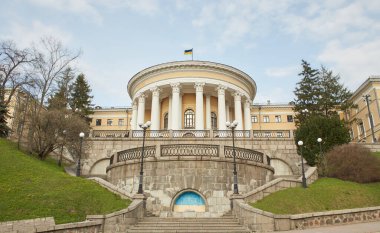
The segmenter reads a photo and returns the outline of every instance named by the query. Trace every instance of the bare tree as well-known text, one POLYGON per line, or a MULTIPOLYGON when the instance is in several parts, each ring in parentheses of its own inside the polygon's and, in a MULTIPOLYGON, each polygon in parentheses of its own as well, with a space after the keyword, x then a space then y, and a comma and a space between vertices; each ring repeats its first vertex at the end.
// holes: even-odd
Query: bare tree
MULTIPOLYGON (((79 57, 80 51, 74 53, 63 47, 62 43, 56 39, 52 37, 45 37, 40 40, 39 47, 35 46, 33 48, 35 59, 33 63, 35 79, 37 90, 37 94, 41 107, 44 105, 47 99, 55 89, 55 85, 56 85, 60 77, 62 77, 65 70, 73 61, 79 57)), ((36 112, 39 113, 41 108, 36 112)))
POLYGON ((5 95, 5 89, 9 89, 9 92, 7 93, 7 97, 1 96, 0 101, 4 101, 5 106, 8 106, 14 94, 18 88, 23 87, 27 85, 31 85, 33 81, 27 71, 27 66, 34 60, 29 49, 20 50, 16 46, 14 42, 10 41, 2 41, 0 44, 0 94, 5 95))

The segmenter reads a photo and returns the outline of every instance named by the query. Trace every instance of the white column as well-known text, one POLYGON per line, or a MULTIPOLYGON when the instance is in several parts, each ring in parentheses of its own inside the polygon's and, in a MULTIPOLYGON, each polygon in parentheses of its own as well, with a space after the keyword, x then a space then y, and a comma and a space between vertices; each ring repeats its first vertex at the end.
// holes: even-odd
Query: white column
POLYGON ((152 97, 151 116, 151 130, 159 130, 160 128, 160 90, 158 87, 154 87, 149 90, 152 92, 152 97))
POLYGON ((246 130, 250 130, 252 129, 251 116, 250 112, 251 102, 249 99, 246 99, 244 103, 244 129, 246 130))
POLYGON ((179 99, 180 97, 179 102, 179 129, 183 129, 182 122, 183 115, 182 112, 182 102, 183 104, 182 99, 183 94, 181 93, 180 92, 179 99))
POLYGON ((173 83, 172 85, 171 83, 172 91, 172 125, 171 125, 173 130, 178 130, 179 128, 179 110, 178 112, 179 104, 180 87, 180 83, 173 83))
POLYGON ((132 115, 131 128, 132 130, 136 130, 137 128, 137 104, 134 100, 132 107, 132 115))
POLYGON ((230 106, 228 102, 226 102, 226 121, 231 121, 230 118, 230 106))
POLYGON ((210 95, 206 95, 206 129, 210 130, 211 128, 211 106, 210 95))
POLYGON ((234 104, 235 118, 234 120, 238 121, 238 125, 236 126, 236 130, 242 130, 243 128, 242 113, 241 98, 241 94, 237 92, 235 92, 234 95, 234 104))
MULTIPOLYGON (((138 112, 137 121, 137 125, 141 123, 146 123, 144 122, 145 120, 145 96, 146 95, 142 94, 138 97, 138 112)), ((137 126, 136 129, 141 129, 141 128, 137 126)))
POLYGON ((219 85, 217 89, 218 93, 218 129, 221 130, 226 130, 226 118, 225 99, 225 93, 226 87, 222 85, 219 85))
POLYGON ((169 101, 168 114, 168 129, 172 129, 172 96, 170 93, 169 97, 169 101))
POLYGON ((196 82, 194 86, 196 90, 196 114, 195 112, 196 118, 196 125, 195 129, 198 130, 204 130, 204 121, 203 102, 203 88, 205 84, 206 83, 200 83, 196 82))

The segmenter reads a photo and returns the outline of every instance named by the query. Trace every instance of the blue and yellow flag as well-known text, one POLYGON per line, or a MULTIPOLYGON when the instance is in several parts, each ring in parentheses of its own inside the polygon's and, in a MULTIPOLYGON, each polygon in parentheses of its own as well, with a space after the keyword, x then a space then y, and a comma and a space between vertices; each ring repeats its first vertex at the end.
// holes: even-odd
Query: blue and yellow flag
POLYGON ((186 55, 192 55, 193 53, 193 49, 188 49, 190 50, 185 50, 184 53, 186 55))

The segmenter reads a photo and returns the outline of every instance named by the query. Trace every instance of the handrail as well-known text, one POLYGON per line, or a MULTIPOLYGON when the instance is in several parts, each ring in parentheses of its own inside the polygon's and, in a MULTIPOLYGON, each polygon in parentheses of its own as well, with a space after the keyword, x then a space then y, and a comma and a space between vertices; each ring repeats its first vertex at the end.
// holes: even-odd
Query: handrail
POLYGON ((205 156, 218 157, 219 155, 219 146, 217 145, 195 144, 179 144, 177 145, 161 145, 161 155, 162 157, 167 156, 205 156))
MULTIPOLYGON (((118 152, 117 153, 117 162, 125 161, 127 160, 140 159, 141 157, 142 147, 136 147, 138 148, 134 148, 125 150, 118 152)), ((144 149, 144 158, 153 157, 156 155, 156 146, 146 146, 144 149)))
MULTIPOLYGON (((254 150, 243 148, 235 147, 235 154, 237 159, 243 159, 257 162, 262 163, 264 163, 264 157, 263 159, 264 154, 260 152, 254 150)), ((233 150, 234 148, 230 146, 224 146, 224 153, 226 158, 233 158, 233 150)))

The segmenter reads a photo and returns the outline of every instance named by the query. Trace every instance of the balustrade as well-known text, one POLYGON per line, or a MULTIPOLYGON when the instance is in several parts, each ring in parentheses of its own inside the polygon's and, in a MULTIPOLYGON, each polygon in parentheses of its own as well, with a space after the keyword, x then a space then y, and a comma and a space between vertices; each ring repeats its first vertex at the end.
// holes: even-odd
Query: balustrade
POLYGON ((178 145, 161 145, 161 155, 162 157, 169 156, 205 156, 218 157, 219 155, 219 146, 217 145, 192 144, 180 144, 178 145))
POLYGON ((129 137, 129 131, 125 130, 93 130, 92 135, 92 137, 111 138, 118 137, 129 137))
MULTIPOLYGON (((117 162, 125 161, 127 160, 140 159, 141 157, 142 148, 140 147, 136 148, 134 148, 125 150, 123 151, 117 152, 117 162)), ((153 157, 156 155, 156 146, 146 146, 144 149, 144 158, 153 157)))
MULTIPOLYGON (((146 138, 169 138, 170 136, 170 131, 168 130, 147 130, 146 133, 146 138)), ((133 130, 132 133, 132 138, 143 138, 143 130, 133 130)))
POLYGON ((253 138, 290 138, 290 131, 288 130, 253 130, 253 138))
MULTIPOLYGON (((263 163, 264 160, 263 159, 264 154, 260 152, 254 150, 236 147, 235 148, 236 159, 241 159, 253 161, 261 163, 263 163)), ((233 158, 233 147, 229 146, 224 146, 224 154, 226 158, 233 158)))
POLYGON ((173 130, 173 138, 209 138, 210 136, 210 131, 208 130, 173 130))
MULTIPOLYGON (((232 138, 232 130, 214 130, 213 132, 214 138, 232 138)), ((250 130, 234 130, 234 137, 237 138, 250 138, 250 130)))

